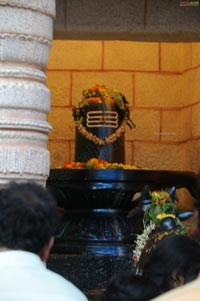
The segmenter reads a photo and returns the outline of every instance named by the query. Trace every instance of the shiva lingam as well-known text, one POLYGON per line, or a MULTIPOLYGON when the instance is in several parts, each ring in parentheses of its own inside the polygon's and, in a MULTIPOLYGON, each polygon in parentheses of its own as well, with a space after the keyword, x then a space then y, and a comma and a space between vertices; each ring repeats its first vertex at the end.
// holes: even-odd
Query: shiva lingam
MULTIPOLYGON (((56 237, 55 243, 48 264, 52 269, 65 276, 86 292, 94 290, 101 290, 110 276, 119 270, 130 270, 132 266, 132 246, 137 234, 141 229, 141 215, 134 214, 137 210, 144 214, 144 208, 148 205, 146 197, 141 201, 133 197, 136 192, 142 191, 147 183, 151 190, 156 189, 165 189, 173 186, 180 187, 186 187, 195 198, 196 194, 196 175, 190 172, 166 171, 160 171, 138 168, 133 170, 120 168, 99 169, 87 167, 69 168, 63 168, 51 169, 47 182, 47 186, 55 196, 59 206, 64 212, 56 237)), ((85 162, 91 158, 96 157, 109 162, 117 162, 124 163, 124 134, 125 124, 128 124, 131 128, 135 126, 130 119, 126 98, 120 93, 98 85, 83 92, 83 98, 78 107, 73 109, 73 114, 76 128, 75 161, 81 163, 85 162)))
POLYGON ((79 102, 78 107, 73 107, 73 115, 75 123, 76 131, 75 156, 75 161, 86 162, 89 158, 95 157, 103 159, 109 162, 116 162, 125 163, 125 158, 124 135, 126 124, 131 128, 135 128, 135 125, 130 118, 130 114, 127 99, 123 94, 115 90, 108 88, 103 85, 96 85, 86 90, 83 90, 82 95, 82 100, 79 102))

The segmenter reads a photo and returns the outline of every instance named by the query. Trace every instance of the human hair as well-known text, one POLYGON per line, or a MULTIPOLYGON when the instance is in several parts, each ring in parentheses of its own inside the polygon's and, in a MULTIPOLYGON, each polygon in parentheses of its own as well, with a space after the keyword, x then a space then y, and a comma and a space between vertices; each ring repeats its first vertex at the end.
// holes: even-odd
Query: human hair
POLYGON ((163 291, 167 291, 171 289, 196 279, 200 271, 200 246, 199 242, 195 240, 190 237, 183 235, 175 235, 166 237, 156 243, 156 245, 146 257, 143 263, 143 275, 147 277, 151 277, 156 283, 163 291))
POLYGON ((143 277, 143 276, 136 275, 132 272, 122 272, 122 273, 114 275, 111 277, 107 284, 104 292, 102 296, 102 301, 146 301, 151 299, 161 294, 161 292, 154 282, 151 281, 151 279, 143 277))
POLYGON ((33 182, 21 183, 16 183, 12 182, 7 187, 0 190, 0 247, 5 247, 9 249, 29 251, 38 254, 49 240, 54 234, 57 226, 58 218, 55 199, 47 189, 38 184, 33 182))

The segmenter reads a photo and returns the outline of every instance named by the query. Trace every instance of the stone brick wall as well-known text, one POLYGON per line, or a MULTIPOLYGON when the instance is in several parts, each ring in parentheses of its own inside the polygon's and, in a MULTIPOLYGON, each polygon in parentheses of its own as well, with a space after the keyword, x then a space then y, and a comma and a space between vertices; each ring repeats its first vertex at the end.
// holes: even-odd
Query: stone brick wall
POLYGON ((108 87, 114 88, 125 94, 130 103, 131 116, 136 125, 136 129, 126 131, 126 163, 139 165, 139 166, 159 169, 188 170, 198 172, 199 168, 200 132, 200 42, 191 42, 183 43, 116 41, 107 41, 55 40, 51 49, 49 62, 47 68, 47 84, 51 91, 51 111, 48 117, 53 129, 49 136, 48 146, 51 157, 51 168, 59 167, 64 161, 74 160, 74 153, 75 131, 72 115, 72 105, 77 105, 82 95, 82 91, 97 83, 104 84, 108 87))
POLYGON ((186 6, 181 6, 181 0, 167 0, 163 1, 159 0, 100 0, 56 0, 56 19, 54 25, 54 39, 98 40, 112 40, 145 41, 177 41, 181 42, 186 41, 200 41, 200 21, 199 6, 190 5, 186 6))

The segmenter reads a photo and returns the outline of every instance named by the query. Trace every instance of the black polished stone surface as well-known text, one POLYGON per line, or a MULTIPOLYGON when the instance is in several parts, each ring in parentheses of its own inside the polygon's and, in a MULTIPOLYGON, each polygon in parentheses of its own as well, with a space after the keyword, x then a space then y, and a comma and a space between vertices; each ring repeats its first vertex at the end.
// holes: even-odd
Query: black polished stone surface
POLYGON ((134 269, 131 257, 127 255, 125 256, 98 255, 92 255, 84 254, 86 255, 72 254, 51 254, 48 260, 47 265, 50 269, 60 274, 69 280, 82 290, 91 300, 95 299, 102 294, 101 293, 104 288, 106 283, 114 273, 115 274, 119 273, 123 271, 130 271, 134 269))
POLYGON ((136 237, 135 234, 141 232, 142 228, 142 216, 132 218, 128 218, 128 211, 123 210, 105 209, 96 209, 94 210, 66 211, 64 215, 56 236, 56 242, 52 252, 59 254, 67 253, 70 254, 84 254, 109 255, 118 256, 130 254, 133 243, 136 237))
POLYGON ((51 189, 52 193, 55 195, 60 207, 63 207, 67 209, 96 209, 101 208, 124 209, 128 210, 137 205, 132 202, 132 198, 135 193, 142 190, 147 183, 150 189, 161 189, 170 188, 175 185, 178 188, 183 187, 187 188, 194 197, 196 196, 196 187, 197 175, 191 172, 169 171, 143 170, 105 169, 107 170, 95 169, 51 169, 49 177, 47 181, 47 187, 51 189))

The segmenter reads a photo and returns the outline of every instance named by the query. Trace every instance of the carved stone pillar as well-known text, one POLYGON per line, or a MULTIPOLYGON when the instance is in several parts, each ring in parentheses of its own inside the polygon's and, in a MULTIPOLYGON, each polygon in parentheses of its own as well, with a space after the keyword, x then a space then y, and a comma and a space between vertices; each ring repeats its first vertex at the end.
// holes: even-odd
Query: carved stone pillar
POLYGON ((45 71, 48 60, 53 33, 53 20, 55 16, 55 0, 2 0, 0 3, 0 106, 0 185, 2 186, 11 180, 20 181, 33 180, 45 185, 50 169, 50 156, 47 149, 48 134, 51 129, 50 125, 47 121, 47 114, 50 109, 50 92, 46 85, 46 75, 45 71))

